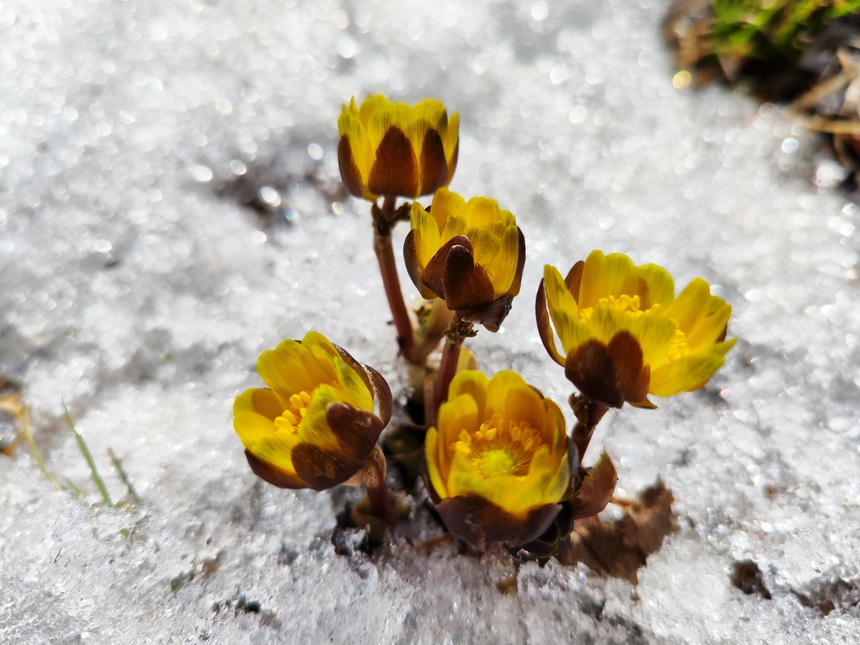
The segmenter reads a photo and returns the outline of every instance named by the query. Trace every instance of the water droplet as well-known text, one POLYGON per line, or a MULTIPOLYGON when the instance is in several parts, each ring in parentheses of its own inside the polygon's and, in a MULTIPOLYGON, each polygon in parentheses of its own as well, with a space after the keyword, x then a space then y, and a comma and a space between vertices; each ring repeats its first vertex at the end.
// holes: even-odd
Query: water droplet
POLYGON ((189 168, 189 172, 193 180, 200 183, 205 183, 211 181, 213 177, 213 171, 208 167, 204 165, 195 165, 189 168))
POLYGON ((94 244, 94 248, 96 252, 101 253, 108 253, 112 250, 112 246, 111 242, 105 239, 98 239, 94 244))
POLYGON ((675 89, 681 90, 686 89, 691 85, 692 81, 692 76, 690 72, 686 70, 681 70, 674 75, 672 80, 672 84, 675 89))
POLYGON ((531 15, 534 20, 539 21, 543 20, 548 17, 549 11, 548 3, 543 0, 539 0, 533 4, 531 8, 531 15))
POLYGON ((280 195, 277 190, 270 186, 264 186, 259 189, 258 195, 261 201, 262 201, 268 206, 272 208, 276 208, 280 205, 282 200, 280 195))
POLYGON ((588 113, 586 107, 582 105, 577 105, 570 110, 569 115, 569 119, 572 124, 580 124, 584 122, 587 117, 588 113))
POLYGON ((323 155, 323 148, 319 144, 315 143, 308 144, 308 153, 312 160, 320 160, 323 155))
POLYGON ((799 143, 797 139, 793 138, 787 138, 782 141, 781 148, 782 152, 789 154, 793 153, 797 150, 799 143))
POLYGON ((221 98, 216 100, 214 105, 216 110, 221 114, 226 116, 232 113, 233 106, 229 100, 221 98))

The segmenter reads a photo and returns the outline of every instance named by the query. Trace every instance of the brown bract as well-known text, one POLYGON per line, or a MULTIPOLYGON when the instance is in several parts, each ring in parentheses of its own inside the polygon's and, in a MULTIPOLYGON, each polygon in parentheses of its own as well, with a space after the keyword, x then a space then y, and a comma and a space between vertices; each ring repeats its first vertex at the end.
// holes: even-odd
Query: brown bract
POLYGON ((598 514, 605 508, 611 499, 615 490, 618 478, 614 465, 606 452, 603 452, 597 463, 589 469, 581 469, 578 483, 575 493, 567 503, 571 507, 573 519, 580 519, 598 514))

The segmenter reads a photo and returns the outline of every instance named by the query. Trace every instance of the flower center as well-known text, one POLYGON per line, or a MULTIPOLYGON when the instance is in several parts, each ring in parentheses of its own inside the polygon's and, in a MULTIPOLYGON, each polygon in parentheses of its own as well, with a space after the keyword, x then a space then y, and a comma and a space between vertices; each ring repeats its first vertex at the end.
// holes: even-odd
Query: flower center
MULTIPOLYGON (((608 296, 600 299, 596 308, 608 308, 631 317, 650 316, 658 315, 661 308, 660 304, 655 304, 647 309, 641 309, 641 301, 638 295, 631 296, 624 294, 618 297, 608 296)), ((667 353, 666 361, 670 362, 681 358, 689 354, 689 350, 686 340, 686 334, 680 329, 676 327, 675 332, 667 353)), ((596 307, 582 308, 579 313, 581 322, 589 324, 596 307)))
POLYGON ((478 431, 471 435, 464 430, 460 432, 458 440, 451 445, 452 452, 459 452, 467 457, 472 464, 474 471, 486 478, 509 475, 523 477, 527 475, 532 457, 544 443, 539 432, 526 422, 502 418, 500 414, 494 414, 490 419, 482 423, 478 431))
POLYGON ((275 419, 275 424, 278 430, 283 430, 295 434, 300 423, 307 413, 307 407, 311 400, 311 396, 307 391, 302 391, 297 394, 293 394, 290 398, 290 408, 283 411, 282 415, 275 419))
MULTIPOLYGON (((609 296, 599 299, 597 308, 604 308, 613 309, 621 313, 636 317, 656 314, 660 308, 660 304, 655 304, 650 308, 645 310, 641 310, 641 301, 638 295, 631 296, 624 294, 618 297, 609 296)), ((580 319, 583 323, 588 324, 592 318, 595 307, 589 307, 580 309, 580 319)))
POLYGON ((516 465, 510 452, 503 449, 493 449, 485 452, 479 459, 479 467, 482 473, 486 477, 491 477, 501 475, 508 475, 512 473, 516 465))

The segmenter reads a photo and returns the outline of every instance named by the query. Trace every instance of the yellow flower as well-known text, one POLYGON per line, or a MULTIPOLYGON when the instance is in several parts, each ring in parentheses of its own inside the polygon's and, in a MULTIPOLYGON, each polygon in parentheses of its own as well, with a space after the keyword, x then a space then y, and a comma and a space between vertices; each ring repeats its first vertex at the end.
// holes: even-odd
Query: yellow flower
POLYGON ((374 202, 379 195, 394 197, 399 196, 411 198, 432 193, 451 181, 457 164, 459 115, 455 113, 449 121, 444 105, 436 100, 426 99, 411 107, 405 103, 391 103, 383 94, 368 97, 358 108, 353 97, 348 106, 344 104, 342 113, 338 120, 339 141, 338 158, 342 180, 351 194, 374 202))
POLYGON ((406 239, 404 253, 407 269, 413 282, 425 298, 441 297, 449 309, 459 312, 462 320, 484 324, 490 331, 496 331, 509 311, 513 297, 518 294, 525 260, 525 240, 511 211, 500 210, 497 201, 483 197, 475 197, 466 202, 460 195, 443 188, 435 192, 429 212, 416 202, 412 205, 411 230, 406 239))
POLYGON ((376 446, 377 437, 390 419, 392 402, 390 390, 383 378, 372 368, 360 365, 347 353, 316 332, 309 332, 302 341, 285 340, 273 350, 263 351, 256 369, 268 387, 247 390, 236 398, 233 409, 234 428, 245 446, 247 459, 253 471, 264 480, 279 487, 322 490, 347 481, 359 472, 376 446), (378 413, 373 412, 376 400, 378 413))
POLYGON ((458 373, 451 383, 448 400, 440 409, 437 426, 427 431, 425 447, 429 493, 448 529, 460 538, 478 548, 484 548, 488 542, 505 542, 511 547, 527 543, 544 532, 561 509, 561 503, 570 493, 571 480, 564 417, 556 404, 542 396, 513 371, 503 371, 489 379, 481 372, 469 370, 458 373))
POLYGON ((724 356, 737 340, 724 341, 732 308, 722 299, 711 295, 709 285, 702 279, 694 279, 675 297, 674 281, 665 269, 653 264, 635 266, 627 256, 593 251, 585 262, 577 262, 564 280, 554 267, 546 266, 536 302, 538 328, 547 351, 560 364, 565 366, 566 376, 586 397, 613 407, 621 407, 625 401, 643 407, 654 407, 647 398, 648 394, 664 397, 701 388, 724 362, 724 356), (562 352, 557 349, 552 328, 561 340, 562 352))

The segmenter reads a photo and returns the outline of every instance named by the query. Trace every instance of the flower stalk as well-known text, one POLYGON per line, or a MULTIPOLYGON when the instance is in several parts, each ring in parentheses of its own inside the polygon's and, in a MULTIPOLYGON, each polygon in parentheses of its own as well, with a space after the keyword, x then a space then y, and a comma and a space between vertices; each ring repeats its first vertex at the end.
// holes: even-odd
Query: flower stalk
POLYGON ((390 525, 397 523, 397 517, 392 500, 385 482, 386 478, 387 468, 385 455, 379 445, 376 445, 367 462, 361 474, 361 482, 365 487, 368 499, 375 515, 390 525))
POLYGON ((577 420, 572 432, 571 439, 577 450, 579 464, 572 464, 573 469, 581 464, 595 429, 598 424, 609 409, 607 405, 577 394, 572 394, 569 399, 569 404, 577 420))
MULTIPOLYGON (((446 340, 443 350, 434 390, 433 417, 443 402, 446 400, 451 382, 456 374, 461 349, 465 339, 476 335, 473 324, 462 319, 456 313, 448 329, 445 334, 446 340)), ((428 420, 429 425, 436 420, 428 420)))
POLYGON ((374 230, 374 250, 376 254, 385 291, 397 335, 398 345, 403 356, 408 362, 413 362, 414 333, 401 290, 391 239, 391 231, 394 225, 398 220, 398 213, 395 209, 395 197, 385 196, 381 209, 375 202, 372 207, 374 230))

